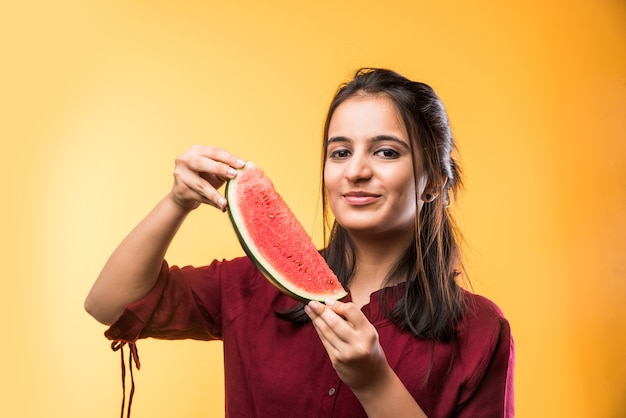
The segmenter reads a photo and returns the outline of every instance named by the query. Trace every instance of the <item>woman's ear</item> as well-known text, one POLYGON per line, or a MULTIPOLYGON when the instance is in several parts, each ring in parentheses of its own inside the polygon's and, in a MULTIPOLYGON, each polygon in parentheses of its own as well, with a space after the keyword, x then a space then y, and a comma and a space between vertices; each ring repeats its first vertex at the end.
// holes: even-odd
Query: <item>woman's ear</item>
POLYGON ((434 192, 434 191, 430 189, 426 189, 422 195, 420 199, 426 203, 429 203, 433 201, 437 198, 438 194, 434 192))
POLYGON ((425 202, 425 203, 429 203, 435 200, 439 195, 442 190, 444 190, 448 180, 448 176, 444 176, 440 187, 435 187, 431 184, 427 185, 427 186, 421 196, 421 200, 425 202))

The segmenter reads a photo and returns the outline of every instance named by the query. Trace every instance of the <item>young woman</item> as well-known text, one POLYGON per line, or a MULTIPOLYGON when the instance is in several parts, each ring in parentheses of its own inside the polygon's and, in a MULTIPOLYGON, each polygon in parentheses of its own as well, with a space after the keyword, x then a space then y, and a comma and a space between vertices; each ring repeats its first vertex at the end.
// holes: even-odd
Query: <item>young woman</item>
POLYGON ((188 214, 204 202, 224 211, 228 203, 217 190, 245 164, 243 160, 221 149, 196 145, 176 159, 173 189, 123 241, 108 260, 85 302, 86 310, 103 324, 111 325, 105 335, 116 342, 133 344, 140 338, 223 340, 227 417, 512 417, 514 348, 508 323, 494 303, 462 289, 455 281, 462 270, 457 233, 447 208, 462 182, 453 153, 455 146, 443 104, 430 87, 385 69, 361 69, 350 82, 341 86, 332 102, 325 122, 323 156, 323 196, 326 220, 330 209, 335 217, 323 255, 350 294, 342 301, 300 304, 283 295, 265 279, 246 256, 228 261, 214 261, 207 266, 178 268, 163 261, 167 247, 188 214))

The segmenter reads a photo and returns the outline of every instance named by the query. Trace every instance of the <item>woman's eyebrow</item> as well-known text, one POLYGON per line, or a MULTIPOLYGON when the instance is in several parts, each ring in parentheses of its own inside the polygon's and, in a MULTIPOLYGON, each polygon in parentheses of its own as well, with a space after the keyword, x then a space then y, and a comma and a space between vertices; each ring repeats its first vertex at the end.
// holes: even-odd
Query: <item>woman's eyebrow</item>
POLYGON ((405 141, 395 136, 389 135, 378 135, 368 140, 372 143, 380 142, 389 141, 396 143, 402 146, 407 150, 410 150, 410 145, 405 141))
MULTIPOLYGON (((369 139, 370 143, 389 141, 396 143, 404 147, 405 149, 410 150, 410 145, 405 141, 395 136, 391 135, 378 135, 369 139)), ((349 143, 354 142, 347 137, 343 136, 336 136, 328 139, 327 141, 327 145, 333 143, 349 143)))
POLYGON ((344 136, 338 136, 329 138, 328 137, 327 144, 339 142, 352 142, 350 139, 344 136))

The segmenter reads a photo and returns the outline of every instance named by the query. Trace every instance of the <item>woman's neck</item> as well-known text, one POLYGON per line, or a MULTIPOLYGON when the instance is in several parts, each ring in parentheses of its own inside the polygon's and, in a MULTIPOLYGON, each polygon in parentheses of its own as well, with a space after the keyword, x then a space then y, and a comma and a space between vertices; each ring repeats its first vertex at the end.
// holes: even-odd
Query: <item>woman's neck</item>
POLYGON ((351 233, 351 240, 354 247, 355 257, 355 269, 349 285, 353 302, 360 307, 369 302, 369 298, 372 293, 380 289, 385 285, 398 283, 405 278, 390 278, 392 283, 385 283, 391 270, 397 265, 399 259, 409 246, 413 238, 399 238, 397 235, 389 238, 383 237, 361 237, 351 233))

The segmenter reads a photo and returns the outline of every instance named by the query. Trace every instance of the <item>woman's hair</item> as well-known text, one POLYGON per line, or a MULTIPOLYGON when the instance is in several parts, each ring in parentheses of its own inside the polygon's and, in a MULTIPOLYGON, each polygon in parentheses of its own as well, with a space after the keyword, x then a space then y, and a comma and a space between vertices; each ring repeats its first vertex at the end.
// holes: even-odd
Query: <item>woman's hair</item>
MULTIPOLYGON (((426 84, 412 81, 395 72, 386 69, 364 68, 357 70, 352 80, 340 86, 331 103, 325 120, 322 165, 326 162, 329 124, 335 111, 343 102, 353 97, 382 96, 391 99, 402 118, 411 146, 416 192, 420 178, 419 168, 422 167, 427 177, 426 189, 435 191, 436 199, 425 203, 415 220, 413 244, 408 247, 385 279, 388 284, 399 280, 405 282, 404 287, 400 286, 384 288, 380 293, 381 302, 387 316, 399 326, 420 338, 447 341, 454 337, 454 325, 464 312, 464 293, 455 281, 462 269, 459 248, 460 236, 447 207, 462 185, 459 166, 453 156, 456 147, 444 106, 434 90, 426 84), (401 292, 393 298, 386 298, 387 292, 401 292), (398 299, 396 304, 389 306, 385 301, 398 299)), ((325 231, 330 227, 327 246, 322 250, 322 254, 343 285, 348 287, 355 268, 355 253, 348 234, 336 221, 331 220, 324 182, 322 177, 322 194, 325 231)), ((415 196, 416 207, 420 196, 415 196)))

